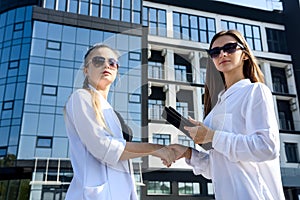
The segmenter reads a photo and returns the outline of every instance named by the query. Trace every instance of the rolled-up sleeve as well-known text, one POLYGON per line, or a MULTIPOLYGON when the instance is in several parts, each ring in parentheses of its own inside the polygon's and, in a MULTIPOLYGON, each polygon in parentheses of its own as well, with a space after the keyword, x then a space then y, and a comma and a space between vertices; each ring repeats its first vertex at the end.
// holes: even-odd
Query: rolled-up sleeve
POLYGON ((110 165, 115 165, 118 161, 125 148, 126 143, 125 139, 114 137, 109 133, 97 122, 95 112, 93 106, 92 108, 91 96, 89 92, 83 89, 77 91, 73 93, 68 102, 66 106, 66 116, 76 132, 77 133, 73 133, 78 135, 81 141, 87 150, 89 152, 97 159, 110 165))
POLYGON ((186 163, 192 167, 193 169, 193 173, 196 175, 202 174, 205 178, 210 179, 211 179, 211 175, 209 163, 209 154, 205 152, 194 150, 196 149, 192 149, 192 154, 191 159, 185 159, 186 163))

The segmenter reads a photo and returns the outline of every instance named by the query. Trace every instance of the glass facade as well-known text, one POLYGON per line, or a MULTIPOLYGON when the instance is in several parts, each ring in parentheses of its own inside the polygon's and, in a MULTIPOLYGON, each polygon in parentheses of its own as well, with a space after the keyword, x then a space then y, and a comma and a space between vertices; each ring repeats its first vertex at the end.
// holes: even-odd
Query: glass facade
POLYGON ((26 87, 27 73, 29 58, 31 39, 31 31, 32 25, 31 21, 32 9, 31 7, 24 7, 16 9, 0 14, 0 110, 0 152, 0 156, 3 157, 9 155, 17 156, 21 125, 25 91, 26 87))
POLYGON ((288 49, 287 44, 285 31, 283 30, 278 30, 274 29, 266 28, 267 38, 268 47, 270 52, 281 53, 288 54, 288 49))
POLYGON ((67 12, 97 17, 108 19, 134 23, 139 24, 141 23, 141 19, 142 1, 140 0, 43 0, 43 7, 45 8, 57 10, 67 12))
POLYGON ((32 44, 28 74, 27 89, 24 108, 19 155, 20 158, 45 157, 56 157, 63 158, 68 157, 68 141, 63 120, 63 108, 68 97, 72 92, 74 87, 80 87, 82 83, 79 79, 82 67, 83 57, 88 48, 95 43, 105 43, 120 52, 120 59, 121 66, 119 71, 120 75, 112 88, 113 93, 110 93, 109 100, 115 108, 126 120, 130 122, 134 130, 136 140, 139 140, 140 136, 141 112, 140 103, 135 97, 141 95, 141 70, 139 67, 141 64, 141 38, 135 36, 131 36, 102 31, 94 30, 38 21, 34 21, 32 44))

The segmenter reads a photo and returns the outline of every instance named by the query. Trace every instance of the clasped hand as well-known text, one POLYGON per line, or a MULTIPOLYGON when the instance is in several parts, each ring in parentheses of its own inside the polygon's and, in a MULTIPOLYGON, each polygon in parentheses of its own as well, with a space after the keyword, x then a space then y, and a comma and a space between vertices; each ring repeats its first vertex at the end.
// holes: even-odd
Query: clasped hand
MULTIPOLYGON (((168 146, 165 146, 160 150, 156 156, 161 158, 163 164, 169 167, 177 160, 181 158, 191 159, 192 150, 191 148, 183 145, 177 144, 172 144, 168 146)), ((195 144, 203 144, 207 143, 212 142, 212 141, 215 131, 209 128, 202 123, 196 121, 190 117, 189 118, 190 122, 194 124, 196 126, 191 127, 187 127, 187 126, 184 127, 189 133, 195 144)))

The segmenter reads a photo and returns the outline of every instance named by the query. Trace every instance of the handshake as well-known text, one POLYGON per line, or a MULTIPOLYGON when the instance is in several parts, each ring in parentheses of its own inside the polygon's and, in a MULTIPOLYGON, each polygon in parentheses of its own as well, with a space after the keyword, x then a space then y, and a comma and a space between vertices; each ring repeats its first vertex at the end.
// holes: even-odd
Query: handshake
MULTIPOLYGON (((192 152, 192 148, 183 145, 177 144, 170 144, 172 145, 165 146, 161 146, 161 148, 153 153, 152 155, 160 158, 167 167, 170 167, 172 163, 181 158, 183 158, 190 159, 191 157, 192 152)), ((211 143, 213 139, 215 132, 215 131, 206 126, 202 123, 195 120, 189 117, 188 121, 191 126, 183 126, 184 132, 193 140, 195 144, 204 144, 211 143)))
POLYGON ((160 148, 152 153, 151 155, 161 158, 162 161, 165 166, 169 167, 177 160, 183 158, 190 159, 191 157, 192 152, 192 148, 183 145, 177 144, 170 144, 172 145, 167 145, 165 146, 161 145, 161 148, 160 148))

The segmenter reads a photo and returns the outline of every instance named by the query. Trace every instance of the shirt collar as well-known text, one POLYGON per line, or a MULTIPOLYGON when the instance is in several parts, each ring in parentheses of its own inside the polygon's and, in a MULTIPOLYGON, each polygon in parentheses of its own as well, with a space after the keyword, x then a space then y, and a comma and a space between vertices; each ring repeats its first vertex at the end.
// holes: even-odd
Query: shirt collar
POLYGON ((235 83, 227 90, 223 90, 219 93, 218 97, 219 101, 223 101, 232 94, 238 90, 242 88, 247 85, 251 84, 251 83, 250 79, 243 79, 235 83))

